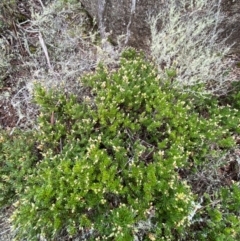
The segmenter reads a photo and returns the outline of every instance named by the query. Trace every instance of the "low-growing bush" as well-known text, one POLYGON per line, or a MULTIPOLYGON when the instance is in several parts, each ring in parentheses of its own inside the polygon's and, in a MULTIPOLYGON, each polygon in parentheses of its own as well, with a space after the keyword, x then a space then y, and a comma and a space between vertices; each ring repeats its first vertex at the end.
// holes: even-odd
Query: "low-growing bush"
POLYGON ((230 63, 225 57, 229 53, 230 47, 225 43, 227 39, 220 40, 220 35, 222 30, 221 26, 224 15, 221 10, 221 0, 213 1, 204 0, 196 1, 192 1, 165 0, 160 8, 157 16, 151 15, 149 19, 149 23, 151 31, 151 54, 162 76, 165 74, 163 69, 174 69, 178 73, 173 84, 186 89, 184 90, 192 91, 192 87, 201 83, 204 87, 201 92, 194 93, 199 94, 206 92, 216 95, 221 95, 227 93, 229 85, 233 78, 228 76, 230 63))
POLYGON ((190 96, 168 86, 167 81, 165 85, 159 85, 163 82, 158 78, 157 71, 143 56, 132 49, 128 49, 122 55, 119 69, 109 70, 100 64, 95 73, 89 74, 82 78, 80 84, 85 91, 81 97, 50 89, 37 85, 35 91, 35 100, 40 106, 39 127, 35 136, 42 159, 36 166, 35 170, 27 179, 19 200, 15 203, 16 209, 12 217, 12 221, 19 239, 36 240, 43 238, 50 240, 57 240, 59 236, 66 233, 70 236, 78 235, 88 240, 118 240, 131 241, 136 239, 143 240, 180 240, 192 224, 197 199, 193 194, 190 187, 181 175, 180 170, 192 170, 192 166, 207 162, 207 156, 212 150, 212 146, 226 148, 233 144, 229 131, 225 129, 224 123, 218 113, 203 116, 201 111, 195 108, 190 96))
POLYGON ((37 149, 35 148, 34 139, 31 132, 14 131, 14 135, 10 135, 8 132, 1 130, 0 133, 0 207, 5 207, 3 206, 9 205, 13 202, 18 200, 20 194, 24 191, 25 187, 25 183, 27 179, 32 173, 36 164, 36 163, 39 158, 37 149))
POLYGON ((199 206, 195 216, 190 227, 187 231, 185 230, 186 234, 182 240, 197 240, 201 241, 208 240, 213 241, 220 240, 235 241, 240 239, 240 225, 239 218, 240 198, 239 183, 235 183, 230 187, 224 187, 217 189, 212 195, 204 194, 201 205, 199 206))

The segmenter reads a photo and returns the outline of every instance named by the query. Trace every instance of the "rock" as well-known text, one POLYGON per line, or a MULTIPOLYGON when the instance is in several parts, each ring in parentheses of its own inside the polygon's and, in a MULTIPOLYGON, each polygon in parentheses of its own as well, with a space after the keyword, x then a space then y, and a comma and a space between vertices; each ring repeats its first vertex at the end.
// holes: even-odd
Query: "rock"
POLYGON ((113 0, 109 1, 105 0, 80 0, 84 7, 92 17, 96 19, 98 23, 100 31, 102 37, 104 37, 104 31, 110 33, 110 40, 113 44, 117 44, 119 38, 121 38, 123 44, 131 46, 138 48, 146 48, 150 41, 150 30, 147 22, 146 21, 148 14, 155 14, 157 10, 161 5, 159 0, 152 0, 148 1, 142 0, 113 0))
MULTIPOLYGON (((147 22, 148 15, 152 16, 157 14, 159 8, 161 8, 166 0, 110 0, 112 1, 104 0, 80 0, 84 7, 91 16, 97 20, 102 39, 106 37, 106 33, 110 33, 109 39, 113 44, 117 44, 119 38, 122 37, 122 44, 147 50, 149 45, 151 36, 149 26, 147 22)), ((233 44, 232 51, 236 53, 240 53, 240 0, 222 0, 222 7, 224 15, 224 20, 220 27, 223 31, 220 36, 221 39, 228 37, 227 44, 233 44)))
POLYGON ((240 1, 238 0, 223 0, 222 3, 222 10, 225 16, 224 15, 224 20, 221 26, 224 30, 220 37, 223 38, 227 38, 226 44, 233 45, 231 51, 232 53, 240 55, 240 20, 240 1))

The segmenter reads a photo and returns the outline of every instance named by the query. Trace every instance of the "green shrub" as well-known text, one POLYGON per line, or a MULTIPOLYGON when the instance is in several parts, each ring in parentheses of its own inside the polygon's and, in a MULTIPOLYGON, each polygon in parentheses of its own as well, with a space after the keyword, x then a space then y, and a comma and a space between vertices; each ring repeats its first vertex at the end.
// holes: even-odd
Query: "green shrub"
POLYGON ((0 207, 11 204, 14 201, 18 200, 20 194, 24 191, 25 185, 26 180, 32 173, 38 157, 37 149, 35 149, 34 144, 34 139, 31 132, 15 131, 13 135, 11 135, 4 131, 1 131, 0 134, 0 207))
MULTIPOLYGON (((199 177, 204 179, 205 184, 207 187, 203 195, 200 194, 198 198, 202 200, 191 222, 189 229, 185 231, 186 235, 183 240, 212 240, 210 241, 221 240, 234 241, 240 239, 240 212, 239 214, 240 202, 239 175, 239 158, 238 160, 239 147, 234 145, 232 138, 225 138, 219 142, 219 147, 225 149, 230 148, 231 151, 225 155, 219 154, 222 152, 217 148, 215 146, 216 157, 210 157, 211 161, 208 165, 206 162, 201 163, 197 166, 199 177), (229 166, 229 163, 234 163, 227 175, 221 174, 221 168, 229 166)), ((239 82, 232 82, 232 91, 225 96, 218 98, 214 97, 202 99, 200 102, 196 97, 194 101, 195 109, 205 117, 210 116, 214 116, 216 121, 229 132, 233 136, 238 136, 240 132, 240 107, 239 82)), ((192 179, 189 176, 188 180, 192 179)), ((197 178, 195 174, 195 179, 197 178)))
POLYGON ((240 109, 240 79, 239 81, 233 82, 231 84, 231 91, 225 97, 220 99, 220 103, 223 105, 227 105, 230 106, 235 109, 239 111, 240 109))
POLYGON ((191 226, 186 235, 184 240, 197 240, 201 241, 205 240, 214 241, 235 241, 240 239, 240 224, 239 220, 240 196, 239 183, 235 183, 230 187, 226 187, 216 190, 214 194, 210 195, 204 194, 204 201, 201 206, 199 210, 195 216, 191 226))
POLYGON ((220 117, 216 114, 207 118, 201 116, 192 104, 189 95, 180 93, 177 89, 173 89, 166 85, 160 86, 160 80, 153 65, 144 59, 143 55, 132 49, 128 49, 122 55, 119 69, 109 70, 100 64, 95 73, 86 75, 82 80, 87 94, 79 97, 52 90, 36 85, 35 100, 40 106, 39 128, 36 135, 39 149, 43 158, 31 176, 27 178, 25 187, 12 218, 19 239, 36 240, 40 237, 49 240, 56 240, 62 232, 67 232, 71 236, 77 234, 90 240, 118 240, 131 241, 139 235, 145 240, 178 240, 182 232, 191 224, 189 216, 195 207, 194 196, 186 182, 180 176, 178 172, 181 168, 191 169, 190 162, 193 158, 200 163, 206 161, 206 156, 210 151, 212 144, 227 147, 232 143, 229 132, 221 126, 220 117), (221 141, 226 140, 227 144, 221 141))

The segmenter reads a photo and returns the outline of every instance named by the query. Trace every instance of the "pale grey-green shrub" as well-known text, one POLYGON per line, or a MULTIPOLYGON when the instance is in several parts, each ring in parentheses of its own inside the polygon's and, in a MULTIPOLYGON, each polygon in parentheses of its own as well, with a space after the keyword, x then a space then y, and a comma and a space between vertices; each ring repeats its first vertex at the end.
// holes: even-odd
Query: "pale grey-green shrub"
POLYGON ((227 74, 230 62, 223 58, 229 53, 230 47, 225 45, 225 40, 220 41, 218 40, 221 30, 220 25, 223 19, 223 15, 221 12, 221 0, 214 1, 206 0, 195 1, 191 0, 185 0, 181 1, 173 0, 166 0, 156 17, 149 17, 149 22, 151 30, 151 52, 153 59, 157 65, 161 74, 163 69, 168 70, 176 70, 176 80, 173 84, 183 87, 192 86, 198 84, 203 84, 206 88, 208 92, 215 94, 225 93, 229 82, 229 78, 227 74))

